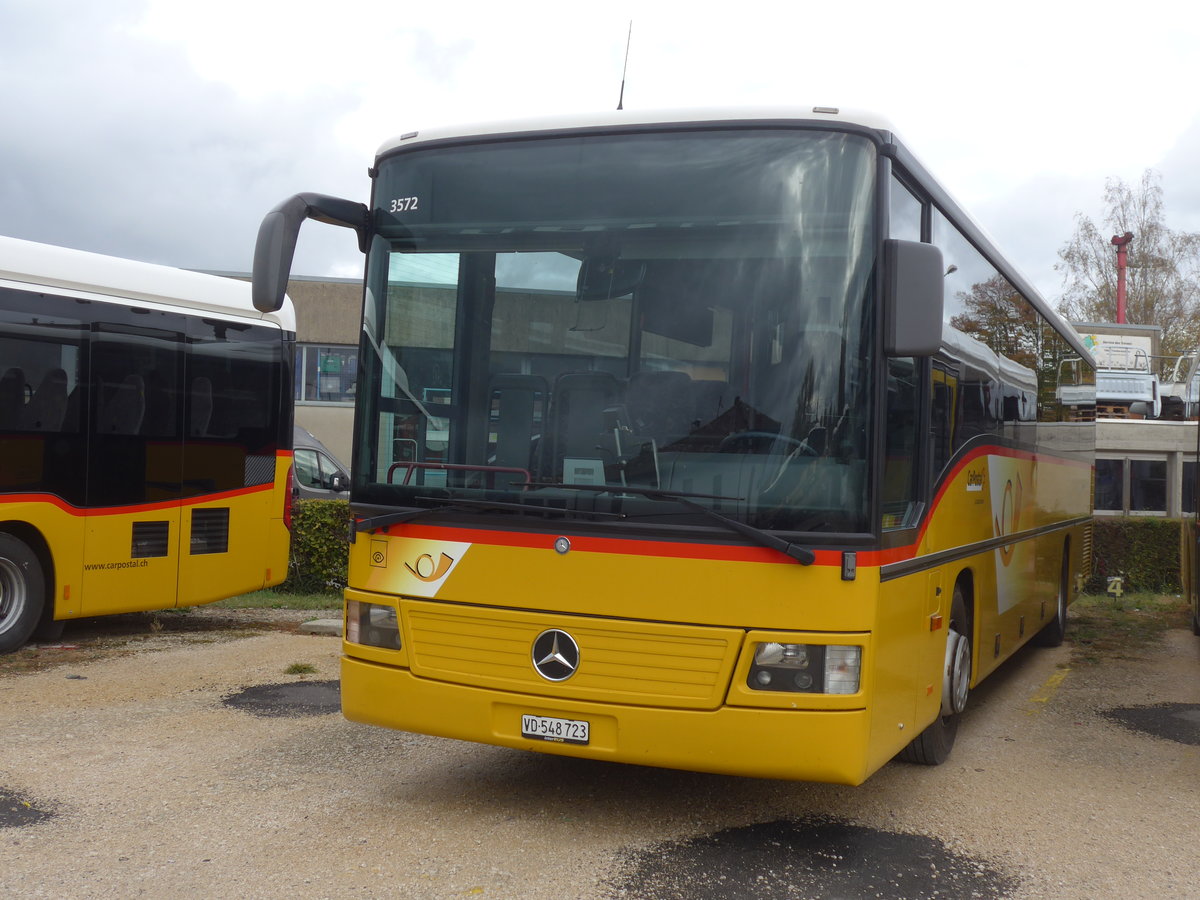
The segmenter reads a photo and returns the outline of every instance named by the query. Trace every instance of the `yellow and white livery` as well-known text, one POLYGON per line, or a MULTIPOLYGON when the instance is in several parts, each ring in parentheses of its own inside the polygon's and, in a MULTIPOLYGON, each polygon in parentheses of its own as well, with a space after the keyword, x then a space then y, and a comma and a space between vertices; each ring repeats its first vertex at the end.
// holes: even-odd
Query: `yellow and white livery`
POLYGON ((341 688, 345 715, 357 721, 549 753, 714 772, 859 784, 896 755, 930 764, 946 759, 971 688, 1032 637, 1058 643, 1089 554, 1095 380, 1083 345, 879 118, 825 108, 635 113, 406 133, 379 150, 369 206, 308 193, 286 200, 263 221, 256 258, 255 303, 270 310, 280 295, 297 229, 306 216, 355 228, 367 259, 352 497, 354 523, 341 688))

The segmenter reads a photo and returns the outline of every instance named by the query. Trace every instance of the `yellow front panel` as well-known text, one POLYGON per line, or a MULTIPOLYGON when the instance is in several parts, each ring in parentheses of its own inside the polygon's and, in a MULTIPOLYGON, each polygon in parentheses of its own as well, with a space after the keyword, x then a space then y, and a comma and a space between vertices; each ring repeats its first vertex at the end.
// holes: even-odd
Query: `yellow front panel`
POLYGON ((644 622, 621 622, 483 608, 465 608, 407 600, 400 607, 404 630, 403 645, 407 647, 413 670, 418 676, 546 696, 709 709, 721 705, 743 634, 736 630, 692 627, 644 622), (579 670, 565 682, 550 682, 538 675, 532 664, 531 649, 535 638, 548 628, 566 629, 579 645, 579 670))
POLYGON ((842 581, 838 554, 826 554, 819 565, 803 566, 768 550, 711 548, 716 558, 697 558, 695 549, 644 542, 593 542, 574 537, 568 553, 555 552, 553 534, 532 536, 402 527, 392 534, 360 534, 351 549, 352 600, 398 606, 402 649, 397 651, 345 643, 343 694, 346 714, 356 720, 459 738, 593 758, 709 771, 856 783, 868 776, 867 760, 881 757, 872 740, 871 691, 902 698, 910 712, 902 725, 913 728, 912 679, 872 688, 873 635, 858 624, 873 620, 879 570, 860 566, 856 580, 842 581), (852 695, 755 691, 746 685, 751 643, 759 639, 863 646, 863 687, 852 695), (569 633, 579 645, 579 670, 561 682, 548 681, 533 668, 534 639, 551 627, 569 633), (592 731, 587 746, 551 744, 520 736, 521 715, 586 719, 592 731), (488 537, 527 544, 488 543, 488 537))
POLYGON ((555 534, 519 536, 519 542, 506 533, 400 527, 386 533, 360 534, 350 548, 350 586, 381 595, 419 597, 455 603, 482 604, 606 618, 706 624, 740 629, 752 627, 821 631, 870 630, 874 598, 871 571, 861 563, 857 580, 848 583, 840 578, 840 554, 826 553, 820 564, 806 567, 776 552, 760 548, 712 548, 712 557, 702 557, 703 546, 643 541, 589 541, 572 536, 572 549, 564 555, 554 551, 555 534))
POLYGON ((895 755, 939 715, 945 650, 954 586, 959 578, 971 584, 975 683, 1052 618, 1064 540, 1072 538, 1071 567, 1081 562, 1082 525, 1053 531, 1053 524, 1079 512, 1064 506, 1091 473, 1085 465, 1050 462, 1016 454, 983 452, 964 461, 944 485, 914 545, 858 553, 856 577, 843 581, 841 551, 818 550, 816 565, 803 566, 775 552, 752 547, 588 538, 564 532, 570 548, 556 553, 555 535, 405 525, 358 537, 351 550, 349 597, 398 606, 403 649, 396 652, 344 643, 343 696, 347 716, 358 721, 545 752, 711 771, 858 784, 895 755), (760 642, 854 645, 863 647, 860 689, 848 695, 758 690, 748 682, 753 646, 760 642), (535 637, 550 627, 568 631, 580 644, 580 670, 562 682, 547 681, 535 671, 530 654, 535 637), (593 729, 588 745, 553 744, 521 737, 521 715, 587 720, 593 729), (921 558, 948 551, 948 559, 925 567, 921 558), (972 543, 979 549, 959 557, 953 552, 972 543))

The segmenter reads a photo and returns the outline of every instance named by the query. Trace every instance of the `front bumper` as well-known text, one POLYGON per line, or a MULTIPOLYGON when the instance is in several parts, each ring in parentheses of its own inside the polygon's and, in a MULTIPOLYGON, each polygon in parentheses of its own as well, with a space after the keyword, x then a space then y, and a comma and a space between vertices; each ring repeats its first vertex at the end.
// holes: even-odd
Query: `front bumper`
POLYGON ((714 773, 856 785, 868 778, 869 713, 865 709, 824 711, 751 708, 723 706, 714 710, 690 710, 544 698, 513 692, 464 686, 415 676, 410 670, 343 656, 342 663, 342 708, 347 719, 389 728, 546 753, 616 762, 714 773), (586 746, 524 738, 521 734, 522 714, 588 720, 591 739, 586 746))

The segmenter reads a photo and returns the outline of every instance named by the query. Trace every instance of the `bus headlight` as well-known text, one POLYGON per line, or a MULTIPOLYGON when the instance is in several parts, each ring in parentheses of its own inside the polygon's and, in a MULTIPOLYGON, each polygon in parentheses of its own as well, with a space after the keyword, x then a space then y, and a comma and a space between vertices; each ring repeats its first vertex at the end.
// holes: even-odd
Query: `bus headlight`
POLYGON ((397 650, 401 648, 396 607, 351 600, 346 601, 346 622, 345 633, 347 641, 364 645, 397 650))
POLYGON ((825 650, 824 672, 825 678, 825 692, 832 694, 850 694, 857 693, 860 685, 862 647, 854 645, 829 645, 825 650))
POLYGON ((862 647, 853 645, 789 644, 769 642, 755 644, 754 657, 747 680, 748 686, 754 690, 838 694, 852 694, 858 692, 860 684, 862 647))

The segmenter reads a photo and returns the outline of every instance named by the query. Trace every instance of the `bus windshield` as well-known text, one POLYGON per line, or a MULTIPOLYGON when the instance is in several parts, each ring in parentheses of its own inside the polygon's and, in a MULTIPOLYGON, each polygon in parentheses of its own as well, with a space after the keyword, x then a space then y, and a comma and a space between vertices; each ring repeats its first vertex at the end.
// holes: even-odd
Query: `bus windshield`
POLYGON ((415 509, 458 505, 481 515, 614 516, 650 527, 710 524, 695 503, 754 528, 802 532, 868 532, 868 452, 872 412, 875 148, 867 138, 829 130, 740 129, 549 137, 403 151, 380 161, 374 202, 375 236, 369 252, 355 463, 355 498, 364 503, 415 509))

